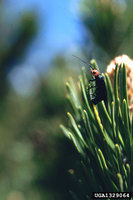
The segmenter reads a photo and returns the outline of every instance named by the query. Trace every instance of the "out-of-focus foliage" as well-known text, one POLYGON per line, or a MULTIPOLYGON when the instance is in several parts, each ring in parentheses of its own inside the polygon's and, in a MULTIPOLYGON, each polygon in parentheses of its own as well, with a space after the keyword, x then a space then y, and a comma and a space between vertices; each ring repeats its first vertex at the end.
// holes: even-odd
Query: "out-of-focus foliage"
POLYGON ((73 166, 75 161, 74 156, 74 150, 69 142, 65 140, 59 128, 59 124, 61 123, 61 118, 64 118, 64 113, 66 107, 64 86, 63 81, 69 72, 65 68, 63 73, 60 67, 54 68, 48 76, 40 81, 40 86, 36 94, 28 99, 23 98, 15 94, 11 91, 6 101, 6 108, 0 124, 0 139, 1 143, 0 148, 1 168, 0 173, 0 189, 1 197, 4 198, 7 196, 11 197, 15 195, 14 200, 17 199, 18 195, 22 196, 22 199, 36 200, 45 199, 52 200, 53 198, 58 199, 70 199, 68 196, 68 179, 69 179, 67 170, 73 166))
POLYGON ((1 6, 1 18, 0 23, 1 27, 0 32, 0 167, 0 189, 1 199, 9 199, 7 200, 16 199, 25 199, 26 193, 28 190, 29 183, 31 183, 35 169, 32 159, 33 155, 33 145, 26 140, 24 140, 22 136, 26 129, 26 124, 32 120, 30 118, 31 114, 29 114, 33 108, 27 105, 26 101, 18 96, 12 91, 8 81, 8 76, 10 72, 16 64, 20 62, 24 56, 27 48, 32 39, 37 31, 37 24, 35 16, 33 13, 25 13, 21 18, 8 22, 4 16, 4 10, 2 10, 2 3, 1 6))
POLYGON ((22 18, 15 22, 9 22, 12 23, 16 23, 16 27, 15 24, 13 27, 9 28, 10 27, 7 22, 6 24, 4 19, 1 17, 3 20, 0 21, 1 28, 0 33, 1 38, 0 41, 0 100, 2 100, 3 96, 4 96, 7 89, 7 77, 9 73, 15 64, 20 61, 24 58, 25 52, 27 46, 35 35, 37 31, 37 24, 36 19, 34 14, 30 13, 27 13, 23 15, 22 18))
POLYGON ((34 159, 37 164, 38 169, 35 178, 34 183, 36 187, 40 190, 44 198, 46 198, 46 193, 44 193, 44 188, 48 192, 49 190, 49 199, 55 198, 56 199, 71 199, 68 195, 68 189, 69 191, 68 183, 68 179, 69 179, 67 171, 71 166, 73 166, 76 159, 76 154, 72 146, 63 136, 59 128, 59 125, 64 118, 65 121, 64 113, 62 112, 66 110, 65 89, 64 84, 67 78, 72 70, 69 69, 65 60, 61 57, 57 57, 53 63, 54 68, 51 69, 51 70, 45 79, 41 81, 40 86, 36 95, 33 100, 36 106, 35 113, 36 118, 34 120, 30 129, 30 137, 34 145, 34 159))
POLYGON ((12 22, 7 22, 5 18, 3 18, 1 13, 0 48, 0 195, 2 200, 38 200, 45 199, 49 200, 56 199, 68 199, 68 180, 67 171, 75 161, 73 158, 74 150, 69 142, 65 140, 63 136, 60 132, 59 125, 64 117, 64 113, 66 105, 65 96, 64 85, 66 78, 71 70, 68 69, 66 61, 61 57, 56 59, 53 64, 54 68, 51 67, 51 71, 47 72, 48 75, 38 77, 38 90, 34 92, 34 94, 28 97, 25 97, 15 93, 13 89, 9 84, 8 77, 15 65, 23 62, 25 57, 27 48, 37 32, 37 23, 36 16, 31 13, 25 13, 22 18, 12 22), (9 26, 8 23, 13 24, 13 26, 9 26))
POLYGON ((85 52, 87 57, 95 56, 98 59, 103 63, 106 62, 107 65, 108 61, 118 55, 124 54, 124 53, 132 57, 133 47, 132 45, 133 41, 133 27, 132 29, 133 23, 133 2, 129 0, 125 1, 126 0, 118 0, 120 1, 114 0, 82 0, 80 12, 81 12, 81 19, 83 23, 83 27, 85 31, 84 38, 83 36, 85 42, 84 48, 84 52, 85 52))
POLYGON ((5 52, 3 57, 1 55, 1 72, 5 73, 2 83, 2 89, 0 105, 1 112, 0 121, 0 161, 1 165, 0 170, 0 189, 1 199, 14 200, 22 200, 26 199, 33 200, 38 200, 45 199, 49 200, 56 199, 70 199, 68 196, 68 174, 67 170, 74 165, 75 160, 73 156, 75 153, 71 145, 63 136, 59 128, 59 125, 64 117, 64 112, 66 107, 65 94, 65 89, 64 84, 67 78, 71 71, 63 57, 56 58, 51 67, 51 68, 44 77, 43 76, 38 77, 38 89, 32 96, 26 97, 21 96, 15 93, 9 85, 7 77, 16 62, 20 62, 26 51, 29 42, 37 30, 35 30, 34 17, 28 14, 31 18, 24 17, 24 21, 19 25, 18 33, 14 33, 19 39, 14 38, 14 42, 12 42, 8 51, 4 43, 3 48, 5 52), (21 29, 20 27, 26 27, 21 29))

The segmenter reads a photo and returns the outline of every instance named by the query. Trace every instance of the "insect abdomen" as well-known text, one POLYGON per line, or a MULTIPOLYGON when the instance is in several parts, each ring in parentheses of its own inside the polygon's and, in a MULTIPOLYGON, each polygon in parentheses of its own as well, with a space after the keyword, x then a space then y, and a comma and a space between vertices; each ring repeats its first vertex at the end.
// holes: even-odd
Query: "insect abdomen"
POLYGON ((96 78, 95 76, 96 87, 95 94, 96 94, 95 98, 92 99, 92 101, 95 105, 101 101, 104 100, 106 106, 107 108, 107 94, 106 87, 105 83, 104 78, 100 73, 96 78))

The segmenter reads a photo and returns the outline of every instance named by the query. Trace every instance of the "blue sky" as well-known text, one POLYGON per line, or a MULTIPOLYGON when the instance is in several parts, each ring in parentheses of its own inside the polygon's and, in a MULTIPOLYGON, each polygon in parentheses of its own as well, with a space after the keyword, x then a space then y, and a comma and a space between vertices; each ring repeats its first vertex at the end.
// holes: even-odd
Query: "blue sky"
POLYGON ((80 0, 25 0, 21 1, 13 0, 5 0, 4 3, 5 8, 7 17, 11 18, 15 18, 19 17, 27 10, 34 11, 37 15, 39 23, 39 31, 35 39, 32 43, 28 50, 28 52, 25 61, 15 68, 12 72, 9 78, 13 86, 17 92, 27 93, 32 90, 31 87, 32 83, 37 77, 37 71, 45 71, 45 68, 49 67, 49 61, 61 51, 64 55, 70 53, 70 55, 78 48, 77 41, 81 40, 78 15, 78 7, 80 0))
POLYGON ((27 57, 27 61, 29 61, 33 59, 33 57, 38 56, 39 59, 43 58, 48 59, 52 57, 59 51, 65 50, 68 51, 75 46, 76 46, 76 40, 80 40, 80 36, 78 24, 78 17, 77 10, 80 0, 25 0, 21 1, 13 0, 6 0, 7 12, 16 17, 20 16, 25 10, 33 10, 37 13, 39 20, 39 26, 40 28, 37 36, 35 40, 29 49, 29 53, 27 57))

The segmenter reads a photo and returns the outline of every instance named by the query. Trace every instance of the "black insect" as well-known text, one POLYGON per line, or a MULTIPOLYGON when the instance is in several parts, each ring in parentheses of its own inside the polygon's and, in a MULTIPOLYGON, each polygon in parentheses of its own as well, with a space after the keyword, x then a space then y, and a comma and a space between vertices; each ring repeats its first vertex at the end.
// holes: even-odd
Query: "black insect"
POLYGON ((94 96, 91 100, 95 105, 103 100, 108 111, 107 93, 105 82, 104 77, 101 73, 100 75, 100 72, 92 67, 91 64, 89 64, 80 58, 74 55, 72 55, 82 61, 84 63, 88 65, 89 65, 89 66, 91 69, 91 74, 95 77, 91 80, 89 80, 89 83, 94 81, 95 83, 95 85, 88 86, 88 90, 92 88, 96 88, 95 93, 94 93, 90 95, 94 96))
POLYGON ((98 70, 94 69, 93 68, 91 65, 89 65, 91 69, 91 74, 95 77, 91 80, 89 80, 89 83, 94 81, 95 83, 96 84, 89 87, 88 85, 88 89, 95 88, 96 88, 95 93, 91 95, 95 96, 91 99, 92 103, 96 104, 95 105, 103 100, 105 104, 106 108, 108 108, 107 97, 107 92, 105 83, 104 76, 101 74, 100 73, 98 70))

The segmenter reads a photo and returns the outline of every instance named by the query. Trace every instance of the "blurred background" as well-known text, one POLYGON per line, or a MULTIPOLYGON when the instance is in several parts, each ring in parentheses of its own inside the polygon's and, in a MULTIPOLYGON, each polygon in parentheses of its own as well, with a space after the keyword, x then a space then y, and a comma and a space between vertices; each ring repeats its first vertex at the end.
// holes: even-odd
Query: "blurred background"
MULTIPOLYGON (((74 183, 70 177, 69 172, 78 167, 77 155, 74 148, 61 132, 59 125, 62 123, 67 123, 66 114, 68 110, 66 99, 65 83, 71 76, 77 82, 82 64, 79 60, 74 58, 73 54, 87 61, 93 58, 97 61, 100 71, 104 72, 107 65, 114 57, 125 53, 133 59, 133 2, 130 0, 56 0, 25 0, 21 1, 13 0, 0 0, 0 99, 0 195, 1 200, 68 200, 72 199, 68 191, 71 190, 74 183)), ((86 68, 88 75, 90 70, 86 68)))

